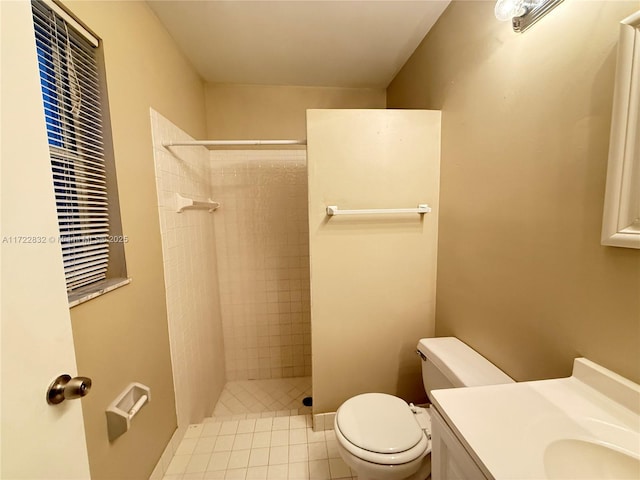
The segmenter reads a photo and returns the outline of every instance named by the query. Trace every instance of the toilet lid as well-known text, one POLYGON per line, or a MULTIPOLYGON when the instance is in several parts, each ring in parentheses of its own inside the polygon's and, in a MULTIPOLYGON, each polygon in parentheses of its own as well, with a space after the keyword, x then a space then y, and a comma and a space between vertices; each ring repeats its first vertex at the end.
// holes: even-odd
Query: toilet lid
POLYGON ((423 433, 406 402, 399 398, 391 395, 380 393, 368 393, 353 397, 341 405, 336 414, 336 422, 343 436, 354 445, 368 451, 386 454, 398 453, 411 449, 421 440, 423 433))

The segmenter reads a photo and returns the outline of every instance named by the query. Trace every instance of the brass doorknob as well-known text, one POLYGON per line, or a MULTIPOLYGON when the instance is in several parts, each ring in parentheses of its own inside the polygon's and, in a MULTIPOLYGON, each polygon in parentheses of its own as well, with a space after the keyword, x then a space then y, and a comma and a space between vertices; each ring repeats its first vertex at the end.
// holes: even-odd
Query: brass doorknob
POLYGON ((73 399, 82 397, 88 394, 91 388, 92 382, 90 378, 86 377, 76 377, 72 378, 69 374, 63 374, 56 378, 52 383, 47 390, 47 403, 54 405, 58 404, 68 399, 73 399))

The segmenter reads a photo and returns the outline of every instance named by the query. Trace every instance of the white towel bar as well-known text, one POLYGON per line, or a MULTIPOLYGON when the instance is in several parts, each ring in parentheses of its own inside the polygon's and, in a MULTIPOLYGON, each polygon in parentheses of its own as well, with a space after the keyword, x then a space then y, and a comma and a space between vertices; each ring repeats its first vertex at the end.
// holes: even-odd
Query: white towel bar
POLYGON ((375 214, 420 214, 420 215, 431 212, 431 208, 426 204, 420 204, 415 208, 384 209, 363 209, 341 210, 336 206, 326 206, 326 212, 328 216, 343 215, 352 215, 375 214))

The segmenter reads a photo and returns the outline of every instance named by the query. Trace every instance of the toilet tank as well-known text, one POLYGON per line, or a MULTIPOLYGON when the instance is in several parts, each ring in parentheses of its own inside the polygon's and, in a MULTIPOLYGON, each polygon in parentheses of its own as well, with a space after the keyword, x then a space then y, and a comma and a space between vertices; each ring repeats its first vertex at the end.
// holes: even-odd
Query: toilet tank
POLYGON ((418 352, 422 359, 422 373, 424 388, 428 395, 433 390, 445 388, 464 387, 500 384, 515 383, 511 378, 473 349, 455 337, 422 338, 418 344, 418 352))

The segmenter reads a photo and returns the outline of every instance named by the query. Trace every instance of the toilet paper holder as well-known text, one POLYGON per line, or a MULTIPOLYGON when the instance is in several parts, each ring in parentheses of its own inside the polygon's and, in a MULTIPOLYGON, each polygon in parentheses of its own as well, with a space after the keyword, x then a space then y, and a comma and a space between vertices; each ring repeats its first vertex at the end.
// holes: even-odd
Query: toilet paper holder
POLYGON ((150 387, 137 382, 131 382, 125 389, 108 407, 106 411, 109 440, 112 441, 129 430, 133 418, 140 410, 145 405, 151 401, 150 387))

